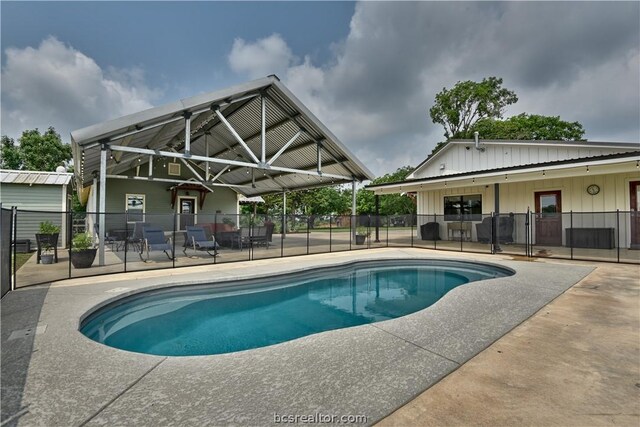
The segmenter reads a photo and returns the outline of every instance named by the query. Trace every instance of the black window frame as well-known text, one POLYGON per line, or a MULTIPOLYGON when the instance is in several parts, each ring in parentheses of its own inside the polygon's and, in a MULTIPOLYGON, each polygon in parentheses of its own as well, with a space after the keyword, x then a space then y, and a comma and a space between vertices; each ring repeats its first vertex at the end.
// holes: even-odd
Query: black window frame
POLYGON ((443 196, 443 202, 444 221, 482 221, 482 194, 470 194, 466 195, 443 196), (479 200, 479 203, 475 204, 472 202, 479 200))

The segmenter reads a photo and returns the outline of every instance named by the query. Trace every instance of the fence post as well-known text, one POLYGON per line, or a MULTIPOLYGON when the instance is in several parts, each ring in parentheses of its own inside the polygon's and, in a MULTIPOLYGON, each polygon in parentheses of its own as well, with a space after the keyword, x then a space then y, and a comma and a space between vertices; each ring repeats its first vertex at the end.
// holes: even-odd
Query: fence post
POLYGON ((490 246, 491 254, 495 254, 496 253, 495 242, 495 232, 494 228, 496 220, 495 217, 495 212, 491 212, 491 235, 490 246))
POLYGON ((370 249, 371 247, 371 239, 370 235, 371 225, 371 216, 372 215, 368 214, 367 237, 367 248, 370 249))
POLYGON ((531 257, 531 251, 529 246, 530 242, 529 223, 529 218, 530 212, 528 207, 525 219, 525 256, 527 257, 531 257))
POLYGON ((306 253, 308 256, 309 252, 310 228, 310 221, 311 217, 307 215, 306 220, 306 226, 307 224, 306 231, 306 253))
POLYGON ((386 247, 389 247, 389 215, 387 215, 386 218, 386 247))
POLYGON ((125 212, 125 222, 124 220, 125 226, 125 234, 124 239, 125 237, 124 244, 124 271, 126 274, 127 270, 127 255, 129 240, 128 225, 127 216, 125 212))
POLYGON ((67 234, 67 239, 69 248, 68 251, 68 278, 71 278, 71 273, 72 268, 71 259, 71 255, 73 247, 73 232, 72 228, 73 220, 73 212, 66 212, 67 218, 68 229, 67 234))
POLYGON ((173 221, 172 242, 172 268, 175 268, 175 257, 176 259, 175 246, 176 229, 177 221, 177 214, 175 211, 173 214, 173 221))
POLYGON ((620 260, 620 225, 619 214, 620 212, 618 208, 616 211, 616 220, 617 240, 617 245, 616 243, 617 249, 617 261, 619 264, 620 260))
POLYGON ((285 218, 286 214, 283 213, 281 219, 281 257, 284 257, 284 242, 285 232, 284 228, 286 223, 286 219, 285 218))
MULTIPOLYGON (((573 214, 571 209, 570 212, 570 231, 569 235, 570 239, 569 245, 570 243, 570 259, 573 260, 573 242, 574 238, 573 221, 573 214)), ((562 215, 561 212, 560 215, 562 215)))
POLYGON ((332 220, 333 216, 331 215, 329 215, 329 251, 331 254, 332 250, 332 220))
POLYGON ((13 269, 12 267, 13 273, 13 279, 11 284, 12 286, 11 290, 15 290, 17 287, 17 257, 15 256, 17 253, 17 207, 13 206, 12 209, 12 228, 11 232, 13 243, 13 269))
POLYGON ((414 239, 413 232, 414 234, 413 225, 413 214, 411 214, 410 217, 410 223, 411 241, 411 248, 415 247, 414 246, 414 239))

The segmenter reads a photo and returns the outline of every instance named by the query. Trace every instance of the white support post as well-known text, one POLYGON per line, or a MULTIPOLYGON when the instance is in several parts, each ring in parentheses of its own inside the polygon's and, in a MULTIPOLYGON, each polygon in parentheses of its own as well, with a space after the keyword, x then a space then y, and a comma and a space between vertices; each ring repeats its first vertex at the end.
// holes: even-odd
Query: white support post
POLYGON ((352 210, 351 214, 352 218, 351 219, 352 233, 355 240, 356 228, 356 182, 355 177, 352 181, 352 210))
POLYGON ((218 116, 220 120, 227 128, 231 133, 237 141, 244 149, 248 153, 251 158, 256 164, 261 163, 245 142, 239 135, 222 114, 219 109, 216 109, 215 112, 218 116))
POLYGON ((99 244, 99 266, 105 266, 105 230, 106 224, 105 217, 106 205, 105 207, 106 197, 106 175, 107 153, 107 147, 104 143, 101 148, 100 157, 99 184, 100 187, 99 192, 99 204, 98 208, 99 216, 98 234, 99 244))
POLYGON ((184 113, 185 127, 185 154, 186 156, 190 156, 191 152, 190 148, 191 136, 191 113, 187 112, 184 113))
POLYGON ((321 143, 318 143, 317 146, 317 171, 320 176, 322 173, 322 147, 321 143))
POLYGON ((264 164, 266 161, 266 98, 263 94, 261 97, 261 162, 264 164))
POLYGON ((152 177, 153 173, 153 155, 151 155, 149 156, 148 169, 148 176, 151 177, 152 177))

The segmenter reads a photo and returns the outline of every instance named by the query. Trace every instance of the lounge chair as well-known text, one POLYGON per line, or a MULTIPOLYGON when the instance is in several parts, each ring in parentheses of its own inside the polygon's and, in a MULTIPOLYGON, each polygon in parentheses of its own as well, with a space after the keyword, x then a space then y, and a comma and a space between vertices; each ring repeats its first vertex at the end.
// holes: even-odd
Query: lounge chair
MULTIPOLYGON (((106 231, 105 234, 104 238, 105 244, 109 244, 111 245, 111 249, 114 250, 118 251, 119 247, 119 242, 116 236, 112 236, 110 232, 106 231)), ((100 224, 96 223, 94 225, 94 229, 96 236, 99 236, 99 225, 100 224)))
POLYGON ((130 243, 136 251, 141 252, 142 250, 143 236, 143 232, 144 228, 148 228, 151 227, 151 224, 144 222, 135 222, 134 224, 133 233, 132 237, 129 239, 128 243, 130 243))
POLYGON ((150 256, 150 252, 155 251, 163 251, 171 261, 174 259, 173 254, 173 247, 171 238, 165 238, 164 233, 160 228, 144 227, 142 231, 143 239, 139 254, 142 261, 147 262, 150 256), (143 256, 146 251, 146 260, 143 256))
POLYGON ((194 250, 204 250, 210 255, 214 257, 218 255, 217 250, 219 246, 214 237, 207 239, 205 231, 203 227, 195 226, 186 226, 186 237, 183 249, 184 254, 187 255, 186 249, 190 248, 194 250))

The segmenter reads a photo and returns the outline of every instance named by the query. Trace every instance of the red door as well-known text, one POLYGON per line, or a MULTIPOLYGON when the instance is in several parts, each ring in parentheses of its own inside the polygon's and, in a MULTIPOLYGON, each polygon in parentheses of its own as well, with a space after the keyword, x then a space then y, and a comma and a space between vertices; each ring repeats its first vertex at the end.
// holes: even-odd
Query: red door
POLYGON ((640 181, 630 182, 630 224, 631 237, 630 248, 633 249, 640 249, 640 181))
POLYGON ((535 192, 535 207, 536 211, 535 220, 535 229, 536 239, 535 244, 539 245, 558 246, 562 246, 562 224, 561 191, 555 191, 535 192))

